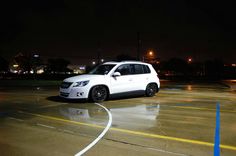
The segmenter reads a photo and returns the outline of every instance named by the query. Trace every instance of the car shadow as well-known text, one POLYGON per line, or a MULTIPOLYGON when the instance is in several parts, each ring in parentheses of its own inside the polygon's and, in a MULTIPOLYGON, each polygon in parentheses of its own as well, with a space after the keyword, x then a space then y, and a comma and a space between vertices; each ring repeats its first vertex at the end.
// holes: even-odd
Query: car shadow
MULTIPOLYGON (((90 99, 66 99, 59 96, 49 96, 51 97, 47 97, 46 99, 53 102, 66 103, 95 103, 90 99)), ((135 93, 131 94, 118 94, 110 96, 106 101, 121 100, 136 98, 145 97, 143 93, 135 93)))

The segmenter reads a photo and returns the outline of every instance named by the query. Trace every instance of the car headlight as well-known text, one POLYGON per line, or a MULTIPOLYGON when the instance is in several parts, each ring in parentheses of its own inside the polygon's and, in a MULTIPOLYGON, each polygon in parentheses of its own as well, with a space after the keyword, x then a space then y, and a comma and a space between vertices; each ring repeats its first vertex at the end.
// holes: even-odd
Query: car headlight
POLYGON ((81 87, 86 86, 89 82, 89 80, 85 81, 81 81, 77 82, 72 86, 75 87, 81 87))

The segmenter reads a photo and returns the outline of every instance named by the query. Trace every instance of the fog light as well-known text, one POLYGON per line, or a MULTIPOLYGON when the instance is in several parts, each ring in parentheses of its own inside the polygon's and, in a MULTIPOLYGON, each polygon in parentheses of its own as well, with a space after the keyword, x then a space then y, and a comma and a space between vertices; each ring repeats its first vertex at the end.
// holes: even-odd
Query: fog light
POLYGON ((84 92, 77 92, 77 96, 83 96, 84 92))

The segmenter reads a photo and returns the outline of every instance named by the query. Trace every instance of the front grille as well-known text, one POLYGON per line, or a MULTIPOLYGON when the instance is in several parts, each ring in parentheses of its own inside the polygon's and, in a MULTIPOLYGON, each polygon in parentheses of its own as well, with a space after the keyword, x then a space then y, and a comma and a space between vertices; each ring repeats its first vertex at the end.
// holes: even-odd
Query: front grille
POLYGON ((72 83, 73 82, 62 82, 60 87, 64 89, 66 89, 70 87, 72 83))
POLYGON ((69 93, 60 92, 60 95, 64 97, 68 97, 69 95, 69 93))

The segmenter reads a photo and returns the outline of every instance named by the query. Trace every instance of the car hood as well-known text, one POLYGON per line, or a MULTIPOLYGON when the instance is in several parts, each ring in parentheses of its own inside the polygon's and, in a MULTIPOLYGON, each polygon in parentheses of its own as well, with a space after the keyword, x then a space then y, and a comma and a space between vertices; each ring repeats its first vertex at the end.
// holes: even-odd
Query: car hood
POLYGON ((80 75, 71 77, 64 79, 64 82, 73 82, 84 81, 88 80, 99 79, 104 78, 104 75, 99 75, 87 74, 83 74, 85 75, 80 75))

